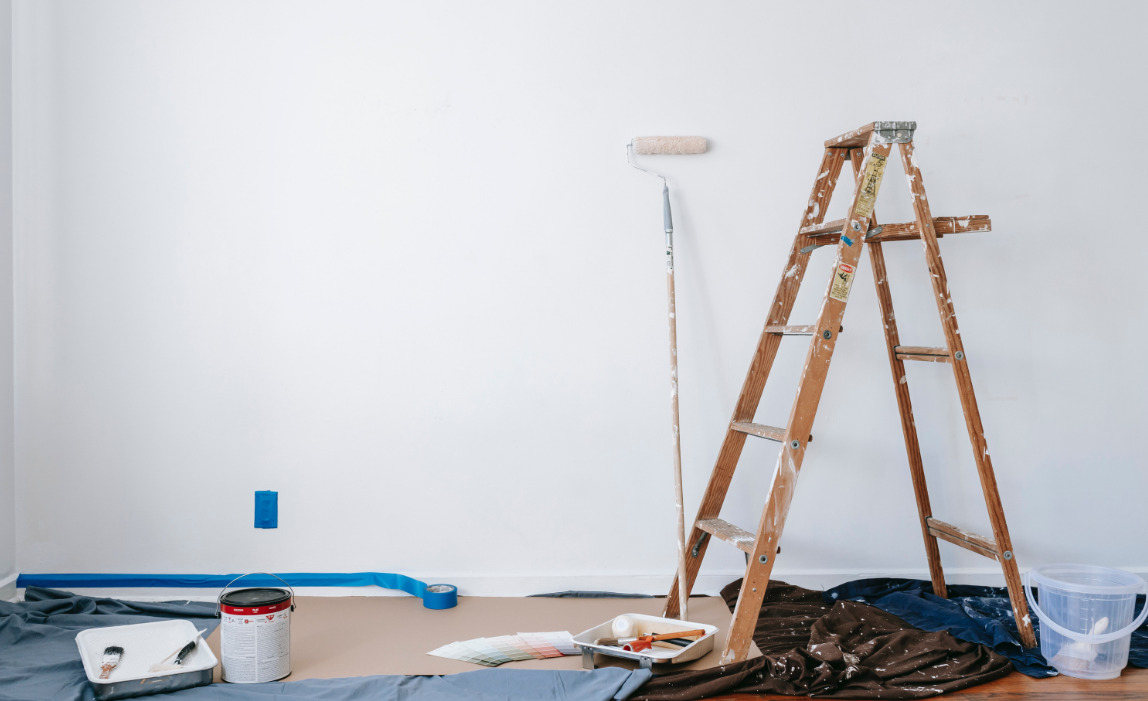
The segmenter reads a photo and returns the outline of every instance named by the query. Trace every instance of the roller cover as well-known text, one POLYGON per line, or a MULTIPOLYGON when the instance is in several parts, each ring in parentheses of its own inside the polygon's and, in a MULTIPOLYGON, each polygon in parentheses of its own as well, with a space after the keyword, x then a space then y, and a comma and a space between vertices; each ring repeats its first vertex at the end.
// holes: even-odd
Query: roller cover
POLYGON ((646 136, 644 137, 634 137, 633 144, 635 153, 641 155, 664 154, 700 154, 707 151, 707 141, 704 137, 696 136, 646 136))

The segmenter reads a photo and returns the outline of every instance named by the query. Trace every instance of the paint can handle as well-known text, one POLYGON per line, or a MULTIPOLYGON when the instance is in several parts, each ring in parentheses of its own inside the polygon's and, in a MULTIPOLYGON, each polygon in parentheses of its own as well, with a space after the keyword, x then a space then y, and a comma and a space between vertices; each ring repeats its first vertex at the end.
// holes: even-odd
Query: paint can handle
POLYGON ((237 576, 225 585, 217 597, 217 603, 215 615, 219 616, 221 612, 222 598, 226 593, 228 588, 237 581, 243 578, 256 574, 260 574, 269 576, 279 580, 289 589, 291 597, 291 603, 290 610, 294 611, 296 607, 295 604, 295 595, 293 589, 289 583, 281 577, 272 573, 264 572, 251 572, 237 576))

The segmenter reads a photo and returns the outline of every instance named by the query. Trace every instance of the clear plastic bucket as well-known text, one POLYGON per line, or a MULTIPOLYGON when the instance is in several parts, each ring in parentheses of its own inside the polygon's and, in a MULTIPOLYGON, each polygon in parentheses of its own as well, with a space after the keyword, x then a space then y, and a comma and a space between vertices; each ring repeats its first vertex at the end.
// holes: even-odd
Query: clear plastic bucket
POLYGON ((1078 564, 1054 564, 1034 568, 1025 574, 1025 589, 1031 609, 1039 616, 1041 653, 1061 674, 1088 679, 1106 679, 1118 677, 1127 663, 1131 634, 1148 616, 1148 605, 1134 618, 1136 596, 1147 588, 1144 578, 1122 570, 1078 564), (1034 600, 1032 589, 1034 585, 1038 590, 1040 605, 1034 600))

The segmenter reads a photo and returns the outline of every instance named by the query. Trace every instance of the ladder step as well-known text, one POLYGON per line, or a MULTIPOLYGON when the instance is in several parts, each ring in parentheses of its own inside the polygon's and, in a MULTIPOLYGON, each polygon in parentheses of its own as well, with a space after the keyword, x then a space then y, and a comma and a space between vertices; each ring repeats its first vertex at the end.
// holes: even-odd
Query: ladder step
MULTIPOLYGON (((799 230, 799 235, 813 237, 837 237, 844 232, 846 223, 845 219, 839 219, 817 226, 805 227, 799 230)), ((873 237, 878 236, 883 231, 884 227, 878 226, 866 232, 865 239, 869 240, 873 237)), ((902 238, 918 238, 920 237, 902 233, 902 238)), ((915 226, 911 224, 904 224, 902 225, 893 225, 902 227, 915 226)), ((827 240, 824 244, 818 245, 826 245, 834 241, 827 240)), ((883 241, 885 237, 881 237, 883 241)))
POLYGON ((697 521, 696 527, 701 530, 710 534, 714 537, 730 543, 742 551, 751 554, 754 548, 756 536, 752 533, 719 518, 697 521))
MULTIPOLYGON (((817 334, 816 325, 799 326, 767 325, 764 330, 765 333, 784 335, 790 335, 805 336, 817 334)), ((843 332, 843 326, 839 326, 838 334, 843 332)))
POLYGON ((813 335, 817 332, 815 325, 801 326, 770 325, 765 327, 764 332, 783 335, 813 335))
POLYGON ((743 433, 760 437, 779 442, 783 441, 785 436, 785 429, 781 428, 748 422, 734 422, 730 424, 730 429, 743 433))
POLYGON ((930 362, 951 362, 951 355, 948 349, 944 348, 909 346, 899 345, 894 348, 897 360, 914 360, 930 362))
MULTIPOLYGON (((937 217, 933 219, 933 226, 936 237, 940 238, 947 234, 953 234, 991 231, 991 218, 986 215, 969 215, 962 217, 937 217)), ((915 222, 879 225, 868 230, 863 237, 866 242, 882 242, 920 240, 920 232, 915 222)), ((818 241, 818 245, 805 247, 811 249, 823 245, 833 244, 844 230, 846 222, 843 218, 816 226, 805 227, 799 230, 799 236, 824 237, 824 242, 818 241)))
POLYGON ((846 219, 839 219, 815 226, 805 227, 799 230, 799 235, 811 236, 815 236, 841 233, 846 223, 846 219))
POLYGON ((864 126, 828 140, 824 144, 826 148, 860 148, 869 143, 871 133, 877 130, 883 142, 892 143, 905 143, 911 141, 916 127, 916 121, 878 121, 864 126))
MULTIPOLYGON (((947 234, 953 234, 991 231, 991 218, 986 215, 969 215, 962 217, 937 217, 933 219, 933 227, 938 239, 947 234)), ((915 221, 910 223, 890 224, 881 226, 879 231, 873 231, 870 236, 865 237, 867 242, 878 242, 912 240, 920 239, 920 234, 915 221)))
MULTIPOLYGON (((748 422, 733 422, 730 426, 731 429, 738 432, 756 436, 779 442, 783 442, 785 437, 785 429, 781 428, 748 422)), ((807 442, 812 442, 813 437, 811 433, 807 438, 807 442)))
POLYGON ((994 560, 998 560, 998 548, 995 541, 963 530, 957 527, 929 516, 926 522, 930 534, 971 551, 977 553, 994 560))

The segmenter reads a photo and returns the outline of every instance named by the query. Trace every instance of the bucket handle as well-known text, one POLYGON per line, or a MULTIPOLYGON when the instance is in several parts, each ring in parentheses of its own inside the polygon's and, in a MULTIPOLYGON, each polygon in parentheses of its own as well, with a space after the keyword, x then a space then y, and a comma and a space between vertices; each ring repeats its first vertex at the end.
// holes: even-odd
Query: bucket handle
POLYGON ((237 581, 253 574, 261 574, 273 577, 282 582, 289 589, 291 597, 291 603, 290 610, 294 611, 296 607, 295 604, 295 595, 292 586, 282 578, 272 573, 264 572, 252 572, 237 576, 225 585, 217 597, 216 616, 220 615, 222 603, 222 599, 228 588, 237 581))
POLYGON ((1148 619, 1148 603, 1147 601, 1140 614, 1126 627, 1118 631, 1095 635, 1073 631, 1063 627, 1052 620, 1040 609, 1033 596, 1030 584, 1030 571, 1025 572, 1023 585, 1031 609, 1039 616, 1042 626, 1046 625, 1054 631, 1066 637, 1076 641, 1092 644, 1098 644, 1110 642, 1128 636, 1148 619))

